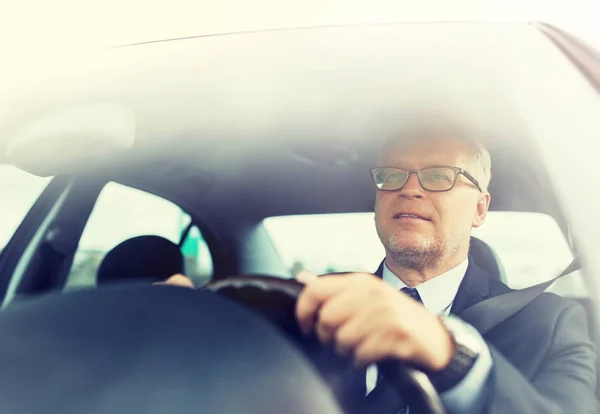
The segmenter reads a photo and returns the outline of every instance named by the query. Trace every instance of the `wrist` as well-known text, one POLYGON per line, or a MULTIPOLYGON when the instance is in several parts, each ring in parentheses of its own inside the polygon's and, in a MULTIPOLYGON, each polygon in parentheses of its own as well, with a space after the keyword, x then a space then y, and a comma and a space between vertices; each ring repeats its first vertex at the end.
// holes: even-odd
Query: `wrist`
POLYGON ((439 333, 436 340, 430 340, 432 344, 436 344, 437 345, 428 349, 427 354, 422 357, 423 365, 428 371, 434 373, 443 371, 450 363, 455 352, 456 342, 452 334, 441 319, 440 317, 437 321, 439 325, 439 333))
POLYGON ((448 332, 451 343, 449 356, 445 360, 445 364, 441 365, 440 369, 430 371, 428 375, 432 383, 438 392, 442 393, 452 388, 462 381, 469 372, 475 363, 481 351, 481 344, 478 340, 477 335, 473 333, 470 326, 453 316, 445 316, 440 318, 448 332))

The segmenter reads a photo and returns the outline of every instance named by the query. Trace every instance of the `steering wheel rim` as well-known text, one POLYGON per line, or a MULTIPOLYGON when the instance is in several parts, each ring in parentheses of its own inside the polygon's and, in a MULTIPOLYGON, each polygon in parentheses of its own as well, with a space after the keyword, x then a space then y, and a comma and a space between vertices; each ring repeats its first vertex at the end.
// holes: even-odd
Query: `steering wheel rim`
MULTIPOLYGON (((292 332, 294 341, 304 352, 307 342, 297 340, 298 334, 302 335, 295 317, 295 305, 304 285, 293 279, 286 279, 264 275, 242 275, 217 280, 207 284, 204 288, 226 297, 257 311, 288 333, 292 332)), ((386 360, 377 364, 378 368, 395 391, 410 405, 411 409, 423 414, 445 414, 446 412, 440 397, 428 377, 423 371, 396 360, 386 360)), ((331 350, 333 348, 320 344, 314 337, 309 346, 318 346, 331 350)), ((309 355, 310 362, 316 363, 309 355)))

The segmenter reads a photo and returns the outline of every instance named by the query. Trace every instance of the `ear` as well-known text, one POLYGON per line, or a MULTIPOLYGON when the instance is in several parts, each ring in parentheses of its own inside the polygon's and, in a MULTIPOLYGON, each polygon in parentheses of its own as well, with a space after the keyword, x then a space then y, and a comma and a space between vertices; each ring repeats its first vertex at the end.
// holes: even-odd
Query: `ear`
POLYGON ((480 227, 484 222, 488 211, 491 198, 490 194, 486 192, 479 195, 479 199, 478 200, 474 217, 473 216, 472 227, 475 228, 480 227))

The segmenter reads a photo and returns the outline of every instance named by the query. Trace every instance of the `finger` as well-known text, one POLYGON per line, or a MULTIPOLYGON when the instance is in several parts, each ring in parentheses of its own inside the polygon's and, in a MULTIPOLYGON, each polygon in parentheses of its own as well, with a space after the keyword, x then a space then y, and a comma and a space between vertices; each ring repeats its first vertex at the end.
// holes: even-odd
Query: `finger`
POLYGON ((383 305, 370 307, 361 312, 354 315, 341 327, 336 332, 334 340, 336 344, 336 349, 343 355, 352 354, 358 346, 365 338, 383 333, 395 336, 398 341, 405 339, 406 334, 393 316, 389 315, 392 311, 385 304, 383 305))
POLYGON ((331 342, 339 329, 351 318, 355 318, 356 314, 368 309, 370 304, 374 299, 365 291, 360 284, 350 286, 323 304, 318 314, 316 324, 316 331, 318 336, 322 343, 327 344, 331 342))
POLYGON ((409 341, 399 341, 397 337, 381 332, 382 333, 373 334, 366 337, 356 347, 353 353, 353 357, 355 364, 359 367, 363 367, 390 357, 396 357, 405 360, 410 360, 412 351, 409 341))
POLYGON ((342 355, 347 355, 352 354, 357 346, 368 336, 377 330, 380 324, 376 322, 379 316, 378 314, 367 309, 366 310, 355 315, 346 321, 335 333, 334 339, 336 351, 342 355))
POLYGON ((319 277, 313 279, 305 291, 310 293, 311 296, 316 300, 322 302, 327 300, 333 296, 338 294, 343 290, 349 287, 355 286, 366 282, 383 285, 383 281, 375 276, 367 273, 347 273, 343 274, 332 274, 319 277))
POLYGON ((296 312, 296 318, 301 329, 304 334, 310 333, 313 329, 319 309, 321 305, 321 302, 318 298, 312 291, 312 284, 304 288, 297 300, 295 312, 296 312))
POLYGON ((311 281, 302 291, 297 301, 296 308, 296 317, 301 329, 305 334, 312 331, 319 311, 324 302, 352 284, 355 278, 345 275, 343 276, 331 276, 319 277, 311 281))
POLYGON ((298 272, 295 278, 298 281, 305 284, 317 278, 317 275, 309 271, 305 270, 300 270, 302 271, 298 272))
POLYGON ((186 276, 179 274, 177 274, 170 277, 166 280, 163 282, 158 282, 153 284, 158 285, 167 285, 183 287, 190 288, 194 288, 193 282, 188 278, 186 276))

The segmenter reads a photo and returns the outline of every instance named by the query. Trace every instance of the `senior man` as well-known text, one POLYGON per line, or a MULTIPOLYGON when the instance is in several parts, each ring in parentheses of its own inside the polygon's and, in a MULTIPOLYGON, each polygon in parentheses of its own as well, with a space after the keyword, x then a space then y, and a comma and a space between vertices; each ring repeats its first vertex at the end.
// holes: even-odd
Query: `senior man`
MULTIPOLYGON (((376 189, 375 226, 387 255, 375 274, 355 273, 314 277, 305 273, 302 278, 306 286, 297 303, 296 313, 300 325, 306 333, 315 332, 323 343, 333 344, 340 353, 352 356, 358 365, 367 366, 367 398, 375 396, 372 413, 408 413, 411 408, 399 402, 377 401, 386 380, 376 373, 371 364, 389 358, 396 358, 413 364, 428 372, 449 413, 597 413, 595 355, 588 331, 585 312, 577 303, 548 293, 541 295, 521 311, 482 335, 477 330, 460 319, 461 312, 478 302, 511 291, 508 287, 494 279, 469 259, 470 230, 483 224, 490 204, 489 184, 491 163, 488 151, 466 131, 446 123, 430 123, 389 141, 384 148, 381 166, 371 170, 376 189)), ((192 285, 187 279, 176 275, 168 283, 192 285)))

